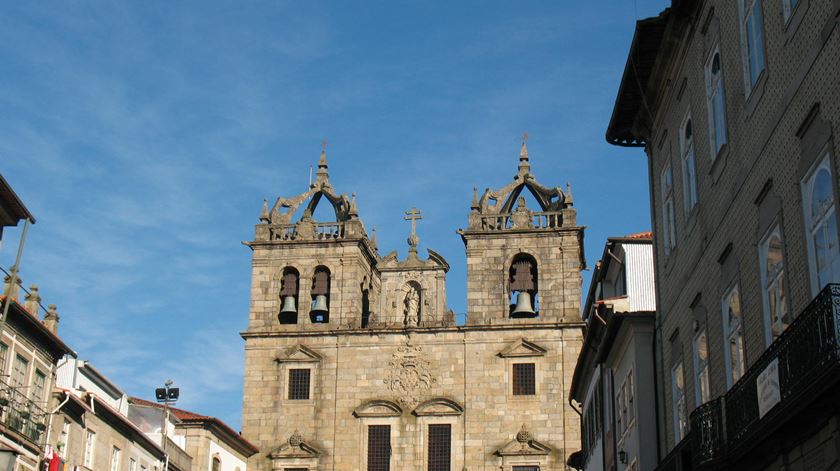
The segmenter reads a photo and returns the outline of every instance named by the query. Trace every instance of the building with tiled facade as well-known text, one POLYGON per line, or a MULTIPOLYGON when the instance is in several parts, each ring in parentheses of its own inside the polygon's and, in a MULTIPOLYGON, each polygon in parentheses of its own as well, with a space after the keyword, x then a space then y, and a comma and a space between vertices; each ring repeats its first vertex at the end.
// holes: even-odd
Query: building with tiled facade
POLYGON ((840 379, 838 289, 829 284, 840 282, 840 249, 837 219, 840 166, 840 0, 753 0, 675 1, 661 15, 638 22, 607 134, 610 144, 644 147, 648 163, 655 242, 657 305, 655 340, 660 469, 836 469, 840 453, 840 379))
POLYGON ((380 256, 375 236, 367 233, 354 197, 336 193, 329 181, 325 153, 321 155, 316 180, 305 194, 264 205, 254 240, 247 243, 253 253, 250 316, 245 338, 243 435, 262 450, 248 461, 249 470, 343 470, 347 471, 496 469, 509 471, 564 470, 567 455, 579 448, 579 416, 568 403, 567 390, 581 344, 580 304, 583 228, 578 225, 570 188, 540 186, 532 173, 527 148, 523 142, 515 180, 500 189, 474 193, 466 229, 459 231, 467 251, 467 311, 465 324, 459 325, 446 302, 447 260, 431 249, 425 258, 418 253, 418 236, 414 227, 421 214, 414 209, 405 213, 412 226, 407 259, 401 260, 395 252, 380 256), (318 202, 332 207, 327 221, 313 221, 318 202), (538 207, 527 208, 523 191, 532 195, 538 207))

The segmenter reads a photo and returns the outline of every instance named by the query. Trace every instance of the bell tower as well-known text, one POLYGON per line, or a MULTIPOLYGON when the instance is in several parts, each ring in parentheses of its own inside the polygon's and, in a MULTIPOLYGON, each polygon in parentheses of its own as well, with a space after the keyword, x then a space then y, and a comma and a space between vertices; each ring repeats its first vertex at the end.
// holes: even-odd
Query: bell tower
POLYGON ((304 193, 291 198, 279 197, 271 207, 265 200, 254 240, 246 243, 253 251, 251 304, 248 333, 286 332, 359 328, 375 307, 369 300, 369 294, 378 292, 379 277, 375 267, 378 256, 374 241, 369 239, 359 215, 355 197, 337 193, 330 182, 325 147, 319 158, 316 179, 304 193), (317 221, 312 217, 318 204, 330 205, 336 218, 326 221, 317 221))
POLYGON ((467 228, 459 231, 466 248, 467 266, 467 325, 478 325, 539 322, 578 322, 580 313, 581 293, 581 270, 585 268, 583 245, 584 227, 577 225, 570 184, 563 191, 558 187, 546 187, 538 183, 530 168, 526 134, 523 138, 519 159, 518 171, 511 183, 497 190, 486 189, 480 198, 475 188, 467 228), (522 194, 523 190, 529 191, 539 207, 529 208, 522 194))

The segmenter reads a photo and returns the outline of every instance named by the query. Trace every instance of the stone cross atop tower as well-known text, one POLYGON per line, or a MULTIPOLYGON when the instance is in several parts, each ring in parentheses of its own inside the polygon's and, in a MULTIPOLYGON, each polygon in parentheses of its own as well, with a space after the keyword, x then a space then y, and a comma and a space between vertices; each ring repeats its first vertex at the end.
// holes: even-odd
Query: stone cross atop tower
POLYGON ((406 216, 403 219, 411 221, 411 232, 408 238, 409 250, 410 254, 413 254, 416 258, 417 252, 417 247, 419 243, 419 238, 416 233, 416 225, 417 221, 422 219, 422 213, 417 209, 413 207, 411 210, 405 212, 406 216))

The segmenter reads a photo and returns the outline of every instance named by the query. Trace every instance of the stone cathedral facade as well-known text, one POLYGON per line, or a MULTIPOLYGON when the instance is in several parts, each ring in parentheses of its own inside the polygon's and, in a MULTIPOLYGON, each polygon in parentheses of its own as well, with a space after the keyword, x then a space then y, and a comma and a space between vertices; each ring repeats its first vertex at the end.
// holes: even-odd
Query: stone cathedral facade
POLYGON ((262 450, 248 460, 249 471, 376 470, 460 471, 465 470, 564 471, 566 456, 580 447, 578 413, 569 405, 568 390, 583 338, 580 317, 583 227, 578 226, 570 188, 540 186, 531 171, 527 148, 523 142, 517 174, 507 186, 473 195, 466 228, 458 231, 467 249, 467 318, 460 326, 446 302, 447 260, 430 248, 424 257, 417 252, 418 238, 414 228, 420 212, 413 209, 405 214, 412 225, 407 259, 400 260, 395 251, 381 256, 374 233, 367 233, 353 196, 338 193, 330 184, 326 156, 322 151, 315 182, 302 195, 265 202, 254 240, 247 243, 253 253, 250 315, 245 340, 243 435, 262 450), (313 221, 314 208, 321 203, 333 207, 333 221, 313 221), (528 209, 521 191, 529 191, 540 207, 528 209))

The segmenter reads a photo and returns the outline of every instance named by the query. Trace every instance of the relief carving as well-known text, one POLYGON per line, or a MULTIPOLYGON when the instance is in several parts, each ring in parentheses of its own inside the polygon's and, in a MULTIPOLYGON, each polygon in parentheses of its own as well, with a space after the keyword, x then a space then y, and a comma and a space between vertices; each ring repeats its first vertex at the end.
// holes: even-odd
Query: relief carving
POLYGON ((397 402, 405 408, 413 408, 419 403, 423 393, 435 385, 437 380, 433 376, 430 370, 430 363, 420 346, 413 346, 409 343, 405 346, 399 347, 390 360, 388 377, 384 381, 389 390, 397 395, 397 402))

